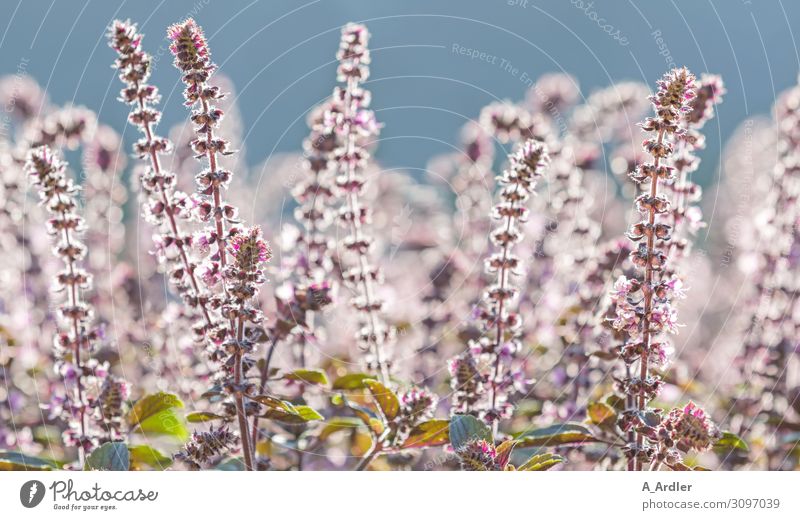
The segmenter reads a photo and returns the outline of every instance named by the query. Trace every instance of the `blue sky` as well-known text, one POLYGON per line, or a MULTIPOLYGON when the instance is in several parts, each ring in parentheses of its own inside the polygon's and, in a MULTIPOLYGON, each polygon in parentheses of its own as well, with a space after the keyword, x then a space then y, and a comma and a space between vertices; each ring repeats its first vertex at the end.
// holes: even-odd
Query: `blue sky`
MULTIPOLYGON (((698 0, 646 2, 615 1, 451 0, 303 0, 73 1, 7 0, 0 6, 0 72, 13 73, 21 66, 47 88, 53 101, 82 103, 99 112, 101 120, 121 130, 127 110, 115 100, 119 86, 110 66, 112 54, 103 37, 106 25, 117 16, 137 21, 146 35, 145 46, 155 55, 166 53, 165 26, 190 14, 206 29, 215 60, 236 85, 245 123, 247 160, 254 165, 275 152, 296 150, 305 134, 304 113, 329 93, 334 83, 334 59, 340 26, 350 20, 366 22, 373 33, 373 74, 369 86, 373 93, 373 107, 385 125, 378 157, 388 167, 422 168, 432 155, 447 150, 456 140, 458 128, 493 99, 522 99, 528 78, 549 72, 566 71, 578 78, 584 95, 618 80, 633 79, 653 83, 672 63, 689 66, 695 73, 718 72, 726 79, 728 95, 708 133, 709 146, 700 180, 707 184, 716 173, 720 143, 747 117, 768 112, 776 94, 796 82, 799 60, 793 29, 800 27, 800 3, 785 1, 698 0), (473 59, 454 51, 454 44, 495 56, 496 60, 473 59)), ((165 129, 185 117, 176 73, 165 54, 156 68, 154 80, 165 96, 165 129)))

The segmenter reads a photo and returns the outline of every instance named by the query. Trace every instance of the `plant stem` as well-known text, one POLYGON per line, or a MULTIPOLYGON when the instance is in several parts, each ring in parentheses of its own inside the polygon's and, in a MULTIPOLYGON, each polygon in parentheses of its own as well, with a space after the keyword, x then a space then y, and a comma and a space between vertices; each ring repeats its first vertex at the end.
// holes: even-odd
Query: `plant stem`
MULTIPOLYGON (((242 381, 242 354, 238 349, 235 355, 234 378, 236 411, 238 420, 242 447, 246 470, 253 471, 253 455, 251 449, 250 437, 247 426, 247 419, 244 404, 244 398, 240 389, 238 388, 242 381)), ((237 344, 239 344, 243 338, 244 323, 242 318, 239 318, 237 329, 237 344)))
POLYGON ((356 467, 354 471, 362 471, 366 469, 376 457, 382 453, 384 447, 384 443, 392 428, 387 428, 375 441, 368 452, 364 456, 356 467))
MULTIPOLYGON (((269 346, 265 355, 265 361, 261 369, 260 378, 258 389, 258 394, 264 394, 267 389, 267 382, 271 363, 278 341, 278 337, 274 336, 269 346)), ((260 435, 258 426, 260 418, 256 415, 253 419, 252 430, 252 436, 253 448, 255 449, 259 440, 260 435)))
MULTIPOLYGON (((372 283, 369 264, 366 252, 358 251, 359 280, 366 308, 367 320, 370 333, 369 345, 377 365, 379 379, 383 384, 387 384, 390 378, 382 347, 383 338, 378 336, 383 333, 379 326, 379 319, 374 308, 374 289, 372 283)), ((345 90, 344 111, 344 132, 346 136, 346 146, 348 158, 355 154, 355 135, 350 121, 354 117, 353 108, 352 92, 358 89, 358 79, 348 78, 347 86, 345 90)), ((350 215, 350 231, 354 240, 358 242, 363 241, 360 198, 357 190, 349 188, 346 197, 348 211, 350 215)), ((351 160, 346 161, 345 174, 349 185, 356 181, 356 168, 351 160)))
MULTIPOLYGON (((651 206, 648 213, 648 223, 650 227, 650 232, 647 236, 647 252, 644 281, 642 288, 644 299, 644 312, 642 322, 643 345, 640 360, 640 378, 641 382, 638 400, 638 408, 640 412, 644 411, 647 405, 645 383, 648 376, 648 369, 651 337, 650 332, 650 316, 652 309, 652 303, 653 295, 652 286, 654 271, 651 260, 654 252, 655 236, 654 228, 656 217, 655 207, 651 206)), ((649 194, 652 200, 658 196, 659 179, 657 173, 661 157, 656 156, 653 163, 654 169, 652 174, 649 194)), ((644 438, 642 433, 637 433, 636 438, 637 446, 642 447, 644 438)), ((658 131, 657 144, 661 144, 664 137, 664 129, 658 131)), ((643 468, 641 462, 636 458, 635 469, 640 472, 643 468)))
MULTIPOLYGON (((214 224, 217 237, 216 241, 220 264, 220 270, 223 272, 227 264, 227 259, 225 231, 225 227, 223 218, 222 197, 219 186, 215 183, 212 187, 213 208, 214 224)), ((217 156, 213 148, 214 135, 211 125, 207 125, 206 136, 206 141, 207 157, 209 164, 209 169, 213 177, 217 170, 217 156)), ((201 98, 201 103, 203 114, 210 118, 209 112, 210 108, 206 99, 201 98)), ((231 336, 236 335, 236 325, 232 317, 229 321, 229 328, 231 336)), ((228 289, 227 285, 223 280, 222 287, 224 295, 228 298, 228 289)))
MULTIPOLYGON (((494 344, 495 358, 490 388, 491 398, 491 407, 493 412, 496 405, 497 391, 497 379, 499 376, 502 365, 501 357, 498 352, 503 343, 505 334, 505 325, 503 317, 505 300, 501 299, 497 302, 496 321, 496 336, 494 344)), ((502 255, 502 267, 498 270, 497 280, 502 293, 506 288, 507 280, 509 275, 507 265, 511 244, 507 242, 503 244, 502 255)), ((510 215, 506 217, 506 223, 505 232, 509 233, 514 225, 515 219, 510 215)), ((492 417, 492 426, 493 436, 497 436, 499 425, 499 419, 496 417, 492 417)), ((511 196, 513 209, 517 207, 516 197, 511 196)), ((513 194, 516 195, 520 184, 515 184, 513 194)))
MULTIPOLYGON (((625 395, 625 410, 632 410, 636 405, 634 397, 629 394, 625 395)), ((627 471, 636 471, 635 457, 629 457, 627 461, 627 471)), ((635 441, 635 433, 631 430, 626 431, 626 440, 629 445, 635 441)), ((626 376, 625 374, 626 379, 631 379, 631 366, 626 364, 625 368, 626 376)))
MULTIPOLYGON (((214 181, 212 188, 214 226, 217 236, 216 242, 220 265, 220 270, 224 272, 227 262, 225 227, 223 218, 222 197, 219 185, 214 181)), ((237 416, 239 425, 241 444, 247 471, 253 470, 251 445, 244 402, 244 398, 238 388, 234 395, 237 416)), ((234 361, 234 385, 240 385, 242 378, 242 352, 238 349, 242 339, 244 324, 240 317, 237 322, 233 318, 229 318, 229 334, 236 337, 237 345, 237 350, 234 361)), ((217 171, 217 155, 213 148, 214 135, 212 127, 209 123, 205 133, 206 141, 207 157, 212 178, 214 178, 217 171)), ((205 98, 201 98, 202 113, 210 119, 209 104, 205 98)), ((223 293, 226 299, 230 296, 227 284, 223 278, 222 287, 223 293)))
MULTIPOLYGON (((78 374, 76 378, 76 393, 77 399, 80 404, 79 418, 81 437, 78 447, 78 454, 81 471, 84 467, 86 458, 86 452, 83 444, 87 434, 86 414, 83 388, 82 384, 83 370, 83 365, 81 359, 81 347, 83 343, 84 334, 83 329, 77 317, 72 320, 73 335, 75 344, 74 355, 74 361, 78 374)), ((77 287, 74 281, 75 270, 74 261, 71 259, 65 263, 72 281, 68 293, 69 305, 74 308, 78 307, 80 299, 77 287)), ((70 231, 64 227, 62 234, 64 240, 67 248, 72 249, 70 231)), ((66 221, 68 217, 67 213, 63 208, 60 212, 62 221, 66 221)), ((56 194, 59 206, 64 207, 60 194, 56 194)))
MULTIPOLYGON (((140 126, 144 132, 147 141, 151 167, 159 179, 158 186, 171 231, 176 239, 175 244, 179 251, 180 256, 200 308, 207 327, 212 327, 212 321, 204 299, 200 297, 199 285, 187 253, 185 244, 181 237, 181 233, 175 218, 175 206, 173 201, 165 188, 163 179, 161 175, 161 168, 160 159, 156 150, 152 147, 153 137, 152 122, 145 120, 140 126)), ((144 94, 140 93, 137 97, 139 109, 143 111, 147 108, 144 98, 144 94)), ((140 83, 136 81, 132 83, 137 92, 141 92, 140 83)))

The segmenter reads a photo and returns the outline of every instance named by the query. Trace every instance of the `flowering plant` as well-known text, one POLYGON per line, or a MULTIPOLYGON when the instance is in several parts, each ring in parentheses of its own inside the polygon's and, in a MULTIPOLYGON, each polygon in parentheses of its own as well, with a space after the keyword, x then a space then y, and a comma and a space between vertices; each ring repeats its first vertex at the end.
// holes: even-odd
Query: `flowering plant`
MULTIPOLYGON (((35 84, 0 81, 0 99, 7 100, 14 133, 0 135, 0 279, 0 392, 0 469, 155 469, 324 470, 437 469, 493 471, 542 471, 551 469, 678 470, 748 467, 783 469, 797 466, 797 326, 799 93, 797 86, 778 99, 773 116, 778 130, 769 189, 754 185, 764 196, 747 236, 730 254, 756 275, 743 279, 742 326, 691 322, 702 312, 690 296, 701 294, 713 242, 704 242, 699 169, 706 128, 725 92, 721 78, 675 67, 658 80, 654 94, 639 83, 618 83, 584 98, 574 76, 544 73, 522 102, 494 101, 461 126, 460 150, 434 158, 424 176, 381 168, 378 138, 383 129, 370 90, 370 33, 364 24, 349 23, 340 30, 333 92, 304 114, 309 129, 300 153, 267 162, 257 183, 245 160, 233 82, 212 59, 209 38, 191 17, 167 28, 169 48, 188 114, 176 129, 160 137, 161 98, 152 73, 157 62, 135 23, 115 20, 106 32, 130 125, 138 132, 130 164, 124 158, 123 120, 115 130, 87 107, 55 106, 35 84), (729 346, 739 377, 707 370, 711 337, 729 346), (633 182, 612 195, 605 189, 605 150, 612 171, 626 171, 633 182), (83 172, 72 173, 65 159, 80 154, 83 172), (641 149, 629 146, 639 130, 645 134, 641 149), (34 400, 41 399, 49 413, 41 414, 34 400), (140 227, 132 219, 138 211, 146 222, 140 227), (699 334, 684 334, 687 320, 699 334)), ((726 299, 712 308, 733 310, 726 299)))

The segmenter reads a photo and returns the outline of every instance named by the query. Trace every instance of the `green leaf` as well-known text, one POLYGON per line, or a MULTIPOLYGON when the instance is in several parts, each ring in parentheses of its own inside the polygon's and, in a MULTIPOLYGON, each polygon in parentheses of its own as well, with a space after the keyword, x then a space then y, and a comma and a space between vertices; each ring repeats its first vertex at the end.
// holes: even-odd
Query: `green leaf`
POLYGON ((300 417, 294 414, 278 409, 269 409, 262 414, 261 417, 267 419, 290 424, 300 424, 306 422, 300 417))
POLYGON ((587 409, 587 414, 589 419, 593 424, 600 425, 612 425, 616 422, 617 414, 614 408, 605 403, 599 402, 590 403, 587 409))
POLYGON ((44 471, 56 470, 59 469, 58 464, 52 461, 27 455, 20 452, 0 450, 0 471, 23 471, 27 470, 44 471))
POLYGON ((294 405, 295 413, 305 421, 320 421, 325 419, 319 412, 309 406, 305 405, 294 405))
POLYGON ((736 450, 749 451, 749 448, 746 442, 737 435, 731 432, 726 431, 722 433, 720 438, 714 445, 714 449, 725 450, 729 450, 731 449, 736 450))
POLYGON ((177 414, 174 409, 165 409, 147 418, 138 425, 136 431, 141 433, 152 434, 165 435, 173 437, 181 441, 186 441, 190 434, 183 421, 177 414))
POLYGON ((297 369, 282 375, 280 379, 295 381, 299 381, 311 384, 327 385, 329 381, 325 372, 318 369, 297 369))
POLYGON ((332 435, 337 432, 345 430, 351 430, 363 426, 362 420, 352 417, 335 417, 327 421, 324 427, 319 432, 317 435, 317 439, 322 443, 332 435))
POLYGON ((243 462, 240 458, 230 458, 221 462, 214 467, 215 470, 224 471, 245 471, 245 466, 243 462))
POLYGON ((606 403, 618 412, 624 411, 626 406, 625 399, 614 394, 610 394, 605 400, 605 404, 606 403))
POLYGON ((288 411, 280 409, 270 409, 265 412, 262 417, 269 419, 292 424, 299 424, 314 421, 324 420, 324 417, 311 407, 304 405, 297 405, 292 407, 292 411, 288 411))
POLYGON ((219 385, 214 385, 203 393, 200 397, 212 400, 210 401, 218 400, 224 396, 223 388, 219 385))
POLYGON ((268 395, 259 395, 251 398, 251 399, 271 409, 280 410, 289 413, 294 413, 294 406, 287 401, 268 395))
POLYGON ((590 353, 588 355, 593 356, 605 361, 612 361, 618 359, 618 355, 617 354, 601 350, 597 350, 590 353))
POLYGON ((400 403, 396 394, 381 383, 373 379, 368 379, 363 381, 374 399, 375 399, 385 418, 390 421, 397 417, 400 409, 400 403))
POLYGON ((533 456, 516 469, 519 471, 545 471, 558 464, 562 463, 566 460, 561 456, 548 453, 542 453, 533 456))
POLYGON ((401 447, 402 449, 415 448, 425 448, 445 445, 450 442, 449 433, 449 421, 440 419, 432 419, 419 424, 412 429, 407 438, 401 447))
POLYGON ((255 327, 251 327, 248 332, 248 339, 254 342, 259 343, 264 343, 269 341, 269 336, 266 330, 260 326, 255 327))
POLYGON ((506 468, 511 456, 513 449, 517 446, 517 441, 513 439, 504 441, 496 446, 496 453, 497 455, 495 460, 501 468, 506 468))
POLYGON ((127 416, 127 421, 131 428, 136 426, 163 411, 174 408, 183 408, 184 404, 177 395, 163 392, 147 395, 136 402, 130 411, 127 416))
POLYGON ((344 375, 338 378, 333 383, 332 388, 335 390, 352 390, 365 388, 364 380, 374 380, 374 376, 369 374, 357 373, 344 375))
POLYGON ((186 415, 186 420, 190 423, 198 423, 210 421, 224 418, 223 416, 210 412, 198 411, 194 411, 186 415))
POLYGON ((470 442, 481 439, 485 440, 493 444, 493 436, 490 428, 484 423, 475 417, 470 415, 455 414, 451 419, 449 425, 449 436, 450 442, 454 449, 458 450, 470 442))
POLYGON ((645 425, 652 427, 656 427, 660 424, 661 420, 661 416, 653 411, 648 410, 638 412, 639 417, 645 425))
POLYGON ((142 465, 146 465, 153 469, 159 470, 163 470, 169 467, 173 462, 171 458, 166 456, 156 449, 146 445, 128 446, 130 459, 131 469, 142 469, 142 465))
POLYGON ((33 440, 41 445, 46 446, 52 444, 57 444, 61 442, 62 436, 59 428, 53 425, 41 425, 35 427, 33 430, 33 440))
POLYGON ((107 442, 96 449, 90 454, 86 460, 86 469, 112 471, 128 471, 130 467, 130 454, 127 445, 122 442, 107 442))
POLYGON ((792 432, 783 436, 780 440, 781 444, 797 444, 800 440, 800 432, 792 432))
POLYGON ((372 410, 348 400, 342 396, 340 396, 345 406, 351 409, 362 422, 373 432, 377 435, 380 435, 386 429, 382 421, 372 410))
POLYGON ((597 441, 597 440, 588 428, 580 424, 574 423, 564 423, 562 424, 556 424, 549 427, 533 430, 525 433, 518 438, 521 447, 556 446, 567 444, 590 442, 597 441))

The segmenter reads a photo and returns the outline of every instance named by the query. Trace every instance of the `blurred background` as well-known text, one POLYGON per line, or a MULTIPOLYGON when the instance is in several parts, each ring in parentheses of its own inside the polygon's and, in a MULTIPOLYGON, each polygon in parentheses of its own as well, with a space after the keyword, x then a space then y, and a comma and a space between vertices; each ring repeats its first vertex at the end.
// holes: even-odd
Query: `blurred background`
POLYGON ((663 2, 603 1, 468 0, 430 1, 319 0, 310 2, 283 0, 255 1, 238 0, 34 1, 8 0, 0 8, 0 68, 6 75, 21 71, 37 80, 47 91, 52 102, 83 104, 98 112, 100 120, 123 132, 127 143, 136 137, 124 124, 127 108, 115 101, 119 87, 104 36, 105 28, 113 18, 129 18, 139 23, 146 36, 145 48, 160 58, 153 78, 164 94, 162 131, 185 119, 178 74, 169 63, 165 27, 191 15, 205 28, 217 63, 236 88, 236 100, 241 112, 243 147, 248 165, 259 164, 276 153, 297 150, 306 131, 305 113, 331 92, 335 73, 335 56, 340 26, 349 21, 366 22, 372 32, 373 66, 369 84, 378 116, 385 124, 377 157, 385 168, 401 168, 418 175, 433 155, 451 151, 463 122, 476 118, 481 107, 497 99, 520 100, 535 78, 548 72, 567 72, 577 78, 583 96, 619 80, 635 80, 651 85, 669 66, 686 65, 696 73, 720 73, 726 81, 727 97, 707 131, 708 146, 697 180, 707 186, 719 179, 721 146, 744 119, 768 112, 777 94, 796 82, 800 61, 792 28, 800 19, 800 3, 775 1, 672 0, 663 2))
MULTIPOLYGON (((221 105, 226 113, 221 134, 242 152, 223 161, 235 173, 228 195, 247 222, 261 224, 276 253, 260 303, 272 320, 293 276, 298 238, 291 191, 307 174, 301 153, 310 112, 330 95, 336 81, 336 55, 342 26, 350 21, 365 23, 370 29, 372 106, 382 126, 366 196, 375 209, 371 225, 386 282, 381 288, 392 323, 400 332, 395 361, 402 376, 450 397, 445 359, 460 352, 472 331, 474 294, 479 294, 493 188, 491 178, 505 162, 504 152, 474 165, 464 161, 470 141, 459 134, 487 106, 504 99, 537 111, 563 135, 575 121, 588 126, 580 140, 598 139, 599 160, 586 163, 579 198, 564 178, 543 184, 525 231, 532 237, 519 253, 530 261, 519 307, 526 320, 531 371, 543 385, 521 408, 519 426, 581 412, 576 394, 562 402, 566 380, 578 387, 586 351, 572 348, 577 342, 610 349, 608 336, 586 339, 573 332, 600 329, 607 314, 592 307, 604 301, 624 247, 618 241, 632 215, 633 184, 622 177, 635 163, 642 136, 634 126, 646 104, 619 109, 616 120, 606 112, 580 111, 616 102, 625 91, 643 101, 665 71, 685 65, 696 75, 719 74, 728 92, 703 130, 707 143, 693 180, 703 186, 702 210, 706 222, 682 268, 691 295, 680 308, 681 332, 675 341, 675 364, 665 371, 664 407, 694 399, 709 407, 718 422, 749 438, 775 435, 769 428, 751 436, 751 424, 764 409, 779 420, 800 393, 797 383, 774 399, 752 382, 746 340, 755 319, 782 321, 787 309, 796 309, 780 351, 800 334, 800 307, 779 299, 761 317, 762 277, 770 272, 773 247, 799 247, 796 204, 780 166, 791 157, 779 154, 798 118, 798 89, 782 97, 783 114, 769 114, 782 92, 797 86, 800 57, 793 31, 800 21, 800 3, 777 0, 666 0, 658 2, 595 0, 295 0, 77 0, 3 1, 0 14, 0 146, 25 145, 23 124, 71 104, 91 108, 101 124, 67 147, 67 158, 85 189, 82 204, 90 221, 91 267, 97 274, 99 320, 111 330, 102 354, 144 390, 169 386, 186 399, 201 399, 205 388, 173 367, 203 367, 187 334, 171 336, 178 309, 152 255, 152 228, 140 218, 137 161, 108 161, 121 149, 127 152, 140 134, 126 122, 129 108, 116 100, 121 87, 104 34, 112 19, 134 20, 145 35, 143 49, 155 56, 152 82, 161 90, 164 115, 157 131, 177 144, 175 153, 164 158, 166 168, 177 173, 178 188, 191 193, 200 164, 193 160, 179 73, 172 65, 165 28, 190 16, 203 26, 220 73, 214 77, 230 95, 221 105), (608 272, 591 279, 576 267, 582 248, 596 249, 608 272), (565 92, 564 114, 542 110, 540 87, 548 94, 565 92), (591 229, 597 223, 597 235, 570 231, 591 229), (582 292, 576 307, 576 275, 582 292), (603 88, 612 95, 591 97, 603 88)), ((54 269, 41 211, 11 175, 0 198, 10 208, 14 193, 21 207, 0 232, 0 313, 25 349, 11 357, 22 369, 12 373, 10 404, 0 420, 26 410, 25 425, 39 425, 37 374, 49 371, 50 296, 45 283, 54 269)), ((325 319, 335 330, 312 357, 333 374, 360 362, 351 338, 358 327, 345 298, 339 298, 325 319)), ((304 348, 279 350, 274 363, 283 367, 306 365, 304 348)), ((599 360, 586 384, 606 393, 612 384, 599 360)), ((0 427, 0 447, 26 444, 16 430, 4 437, 0 427)), ((792 260, 782 273, 795 281, 798 254, 792 260)), ((769 460, 757 467, 786 468, 785 460, 769 460)), ((796 438, 791 439, 792 464, 800 459, 796 438)), ((94 115, 67 107, 75 120, 94 115)), ((720 466, 750 463, 724 457, 720 466)), ((494 136, 507 151, 514 142, 494 136)))

